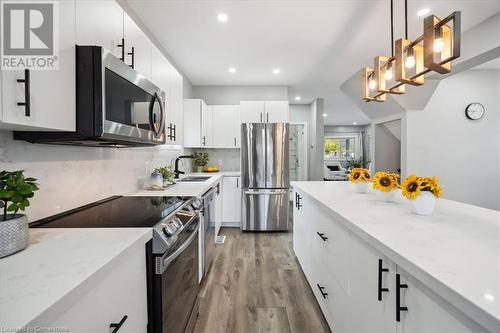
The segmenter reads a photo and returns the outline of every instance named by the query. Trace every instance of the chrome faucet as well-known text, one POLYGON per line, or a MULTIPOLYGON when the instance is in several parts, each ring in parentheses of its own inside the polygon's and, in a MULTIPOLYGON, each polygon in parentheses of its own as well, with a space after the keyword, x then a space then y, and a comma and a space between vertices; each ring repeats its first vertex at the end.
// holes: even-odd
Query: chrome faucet
POLYGON ((185 159, 189 158, 191 159, 194 157, 191 155, 184 155, 177 157, 175 160, 175 167, 174 171, 175 175, 175 179, 178 179, 180 174, 185 174, 185 172, 179 170, 179 162, 181 159, 185 159))

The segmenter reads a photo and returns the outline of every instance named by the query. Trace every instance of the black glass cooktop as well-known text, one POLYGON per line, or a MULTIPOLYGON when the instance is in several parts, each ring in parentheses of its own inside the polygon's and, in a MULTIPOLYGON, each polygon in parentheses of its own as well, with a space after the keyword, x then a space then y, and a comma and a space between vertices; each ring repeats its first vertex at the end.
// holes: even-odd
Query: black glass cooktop
POLYGON ((42 228, 101 228, 140 227, 153 227, 173 212, 189 199, 181 197, 125 197, 120 196, 113 197, 81 207, 31 223, 29 227, 42 228))

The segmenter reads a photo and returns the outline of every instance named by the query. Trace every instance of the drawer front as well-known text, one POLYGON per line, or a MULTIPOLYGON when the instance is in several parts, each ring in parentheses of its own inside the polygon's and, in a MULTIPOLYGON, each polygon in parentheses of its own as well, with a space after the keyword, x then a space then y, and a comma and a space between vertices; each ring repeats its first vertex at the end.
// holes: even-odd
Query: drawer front
POLYGON ((350 235, 348 230, 322 207, 315 203, 311 203, 311 211, 314 211, 317 218, 311 221, 311 227, 309 231, 312 240, 311 244, 316 258, 323 258, 322 263, 325 269, 330 272, 348 295, 349 293, 349 282, 350 258, 349 249, 350 235))
POLYGON ((288 230, 289 202, 289 195, 288 190, 245 190, 243 196, 242 230, 263 230, 267 231, 274 230, 288 230))

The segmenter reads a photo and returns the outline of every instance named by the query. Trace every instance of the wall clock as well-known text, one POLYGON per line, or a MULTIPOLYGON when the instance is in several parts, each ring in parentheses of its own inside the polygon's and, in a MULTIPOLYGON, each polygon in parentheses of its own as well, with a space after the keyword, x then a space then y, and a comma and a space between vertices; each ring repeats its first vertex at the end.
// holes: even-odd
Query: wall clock
POLYGON ((482 118, 485 112, 485 108, 482 104, 475 102, 468 105, 465 110, 465 114, 468 119, 473 120, 478 120, 482 118))

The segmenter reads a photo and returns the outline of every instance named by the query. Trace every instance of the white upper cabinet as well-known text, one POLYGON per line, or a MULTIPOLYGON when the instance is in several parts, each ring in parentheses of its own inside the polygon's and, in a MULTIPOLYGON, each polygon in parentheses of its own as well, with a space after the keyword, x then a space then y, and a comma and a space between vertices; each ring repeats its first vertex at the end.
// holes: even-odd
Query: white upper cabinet
POLYGON ((265 122, 265 101, 240 101, 240 119, 241 123, 254 123, 265 122))
POLYGON ((59 1, 59 70, 29 70, 29 83, 20 82, 16 80, 24 80, 26 74, 24 70, 2 70, 1 75, 2 85, 2 112, 0 127, 17 130, 49 130, 74 131, 76 126, 75 67, 75 1, 59 1), (29 112, 27 112, 26 107, 17 103, 29 103, 29 112), (26 99, 26 92, 29 92, 29 99, 26 99))
POLYGON ((125 55, 125 63, 126 63, 148 79, 151 79, 151 62, 152 44, 148 38, 132 19, 124 12, 123 26, 124 24, 125 55))
POLYGON ((265 122, 271 123, 282 122, 289 122, 289 101, 267 101, 265 104, 265 109, 266 117, 265 122))
POLYGON ((238 105, 212 105, 213 119, 213 144, 215 148, 240 148, 240 130, 239 107, 238 105))
POLYGON ((287 122, 289 121, 289 105, 288 101, 240 101, 240 117, 241 123, 264 123, 287 122))
POLYGON ((76 45, 97 45, 103 47, 112 53, 117 57, 120 58, 122 54, 122 48, 118 45, 121 45, 123 36, 123 24, 124 12, 117 2, 108 0, 76 0, 76 45))
POLYGON ((201 147, 209 148, 213 148, 213 114, 212 110, 213 110, 212 106, 207 106, 203 101, 201 105, 202 128, 201 143, 201 147))

